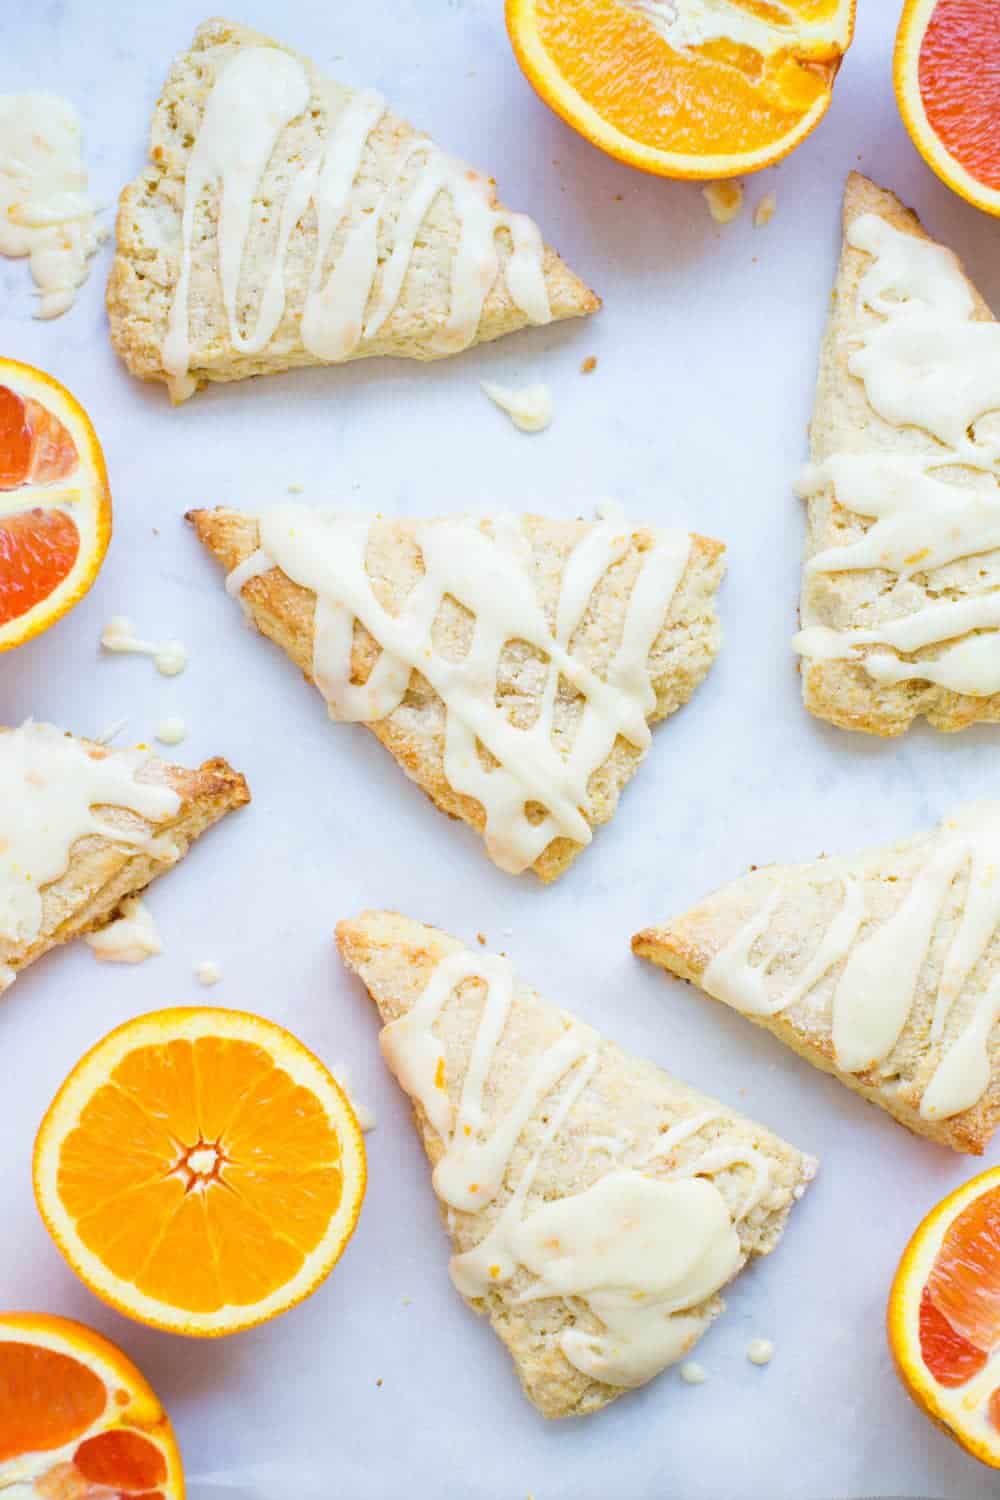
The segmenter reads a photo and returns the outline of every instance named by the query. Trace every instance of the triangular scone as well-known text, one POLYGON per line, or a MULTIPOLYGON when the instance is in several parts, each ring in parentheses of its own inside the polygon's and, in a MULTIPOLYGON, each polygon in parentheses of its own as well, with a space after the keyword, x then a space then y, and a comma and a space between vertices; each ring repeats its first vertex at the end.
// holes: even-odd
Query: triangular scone
POLYGON ((378 94, 346 88, 322 75, 307 59, 247 28, 220 19, 199 26, 191 49, 175 61, 153 116, 149 167, 121 194, 115 259, 106 296, 114 345, 134 375, 167 382, 176 401, 189 396, 201 384, 380 354, 430 360, 537 323, 591 313, 600 301, 544 243, 534 222, 499 205, 492 181, 447 155, 389 110, 378 94))
POLYGON ((193 769, 172 765, 145 752, 114 750, 65 734, 51 725, 29 722, 16 729, 0 729, 0 991, 12 983, 18 972, 51 948, 106 925, 115 918, 122 903, 181 860, 194 840, 227 813, 250 802, 246 780, 220 758, 193 769))
POLYGON ((651 1062, 630 1056, 570 1014, 546 1002, 515 976, 508 961, 395 913, 369 912, 339 924, 336 937, 343 960, 365 981, 385 1024, 380 1040, 386 1061, 413 1102, 415 1120, 434 1171, 433 1182, 453 1247, 451 1278, 473 1309, 486 1314, 511 1354, 527 1396, 547 1418, 589 1414, 684 1357, 724 1306, 718 1294, 750 1258, 775 1249, 792 1205, 813 1175, 817 1163, 758 1126, 673 1079, 651 1062))
POLYGON ((531 868, 545 881, 556 878, 613 812, 649 741, 648 725, 684 704, 707 671, 720 643, 713 599, 723 573, 722 544, 683 532, 632 527, 610 508, 594 523, 502 514, 483 520, 460 516, 419 522, 331 514, 288 503, 253 517, 225 509, 189 513, 199 537, 230 574, 228 584, 262 632, 277 642, 324 694, 333 718, 363 721, 440 808, 483 832, 491 859, 511 873, 531 868))
POLYGON ((854 173, 848 180, 844 208, 844 246, 821 358, 811 434, 811 463, 799 483, 809 514, 799 636, 804 697, 810 712, 839 726, 884 735, 900 734, 921 714, 940 730, 959 730, 977 721, 1000 721, 1000 327, 950 251, 930 241, 916 217, 893 195, 854 173))
POLYGON ((1000 1120, 1000 852, 1000 802, 969 804, 932 830, 889 847, 803 865, 760 868, 725 887, 682 916, 635 936, 632 949, 749 1016, 817 1066, 879 1105, 912 1130, 964 1152, 980 1155, 1000 1120))

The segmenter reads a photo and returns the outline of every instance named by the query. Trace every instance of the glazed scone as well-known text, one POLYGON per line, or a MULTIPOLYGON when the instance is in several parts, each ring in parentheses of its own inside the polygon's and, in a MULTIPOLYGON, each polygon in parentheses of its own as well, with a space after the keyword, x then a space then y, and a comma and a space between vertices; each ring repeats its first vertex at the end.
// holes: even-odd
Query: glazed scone
POLYGON ((893 846, 801 865, 762 867, 723 888, 689 912, 633 937, 633 951, 688 980, 769 1030, 797 1052, 894 1116, 910 1129, 962 1152, 981 1154, 1000 1120, 1000 807, 1000 802, 968 804, 935 828, 893 846))
POLYGON ((113 343, 133 375, 168 383, 174 401, 183 400, 202 384, 375 355, 433 359, 534 324, 591 313, 600 301, 544 243, 534 222, 499 205, 492 181, 447 155, 390 110, 378 94, 343 87, 319 72, 309 60, 246 27, 215 18, 199 27, 190 50, 175 60, 153 116, 149 167, 122 192, 117 223, 117 250, 106 295, 113 343))
POLYGON ((915 216, 891 193, 852 173, 844 200, 844 244, 820 365, 811 430, 811 462, 798 486, 809 507, 798 650, 808 711, 843 728, 884 735, 899 735, 920 715, 940 730, 959 730, 979 721, 1000 721, 1000 342, 1000 328, 953 253, 930 240, 915 216))
POLYGON ((595 523, 503 514, 482 520, 459 516, 418 522, 332 514, 286 503, 254 517, 222 508, 189 513, 200 539, 229 573, 228 586, 264 634, 279 644, 326 698, 332 718, 364 722, 440 809, 482 831, 491 859, 510 873, 532 868, 544 881, 556 878, 591 839, 592 829, 609 820, 650 739, 649 725, 683 705, 705 675, 720 645, 713 600, 723 573, 722 544, 684 532, 632 527, 609 508, 595 523))
POLYGON ((10 986, 18 972, 51 948, 107 925, 117 916, 123 903, 181 860, 197 837, 226 814, 251 800, 245 780, 222 759, 211 760, 195 770, 172 765, 145 752, 114 750, 65 734, 51 725, 29 722, 16 729, 0 729, 0 990, 10 986))
POLYGON ((719 1292, 750 1259, 776 1248, 791 1208, 815 1173, 815 1161, 731 1110, 682 1084, 648 1061, 630 1056, 570 1014, 546 1002, 515 975, 508 961, 396 913, 373 911, 339 924, 336 937, 343 961, 362 978, 382 1017, 381 1046, 387 1063, 413 1102, 415 1122, 432 1166, 434 1187, 454 1251, 450 1264, 452 1280, 474 1311, 485 1313, 513 1359, 525 1393, 546 1418, 591 1414, 684 1357, 723 1308, 719 1292))

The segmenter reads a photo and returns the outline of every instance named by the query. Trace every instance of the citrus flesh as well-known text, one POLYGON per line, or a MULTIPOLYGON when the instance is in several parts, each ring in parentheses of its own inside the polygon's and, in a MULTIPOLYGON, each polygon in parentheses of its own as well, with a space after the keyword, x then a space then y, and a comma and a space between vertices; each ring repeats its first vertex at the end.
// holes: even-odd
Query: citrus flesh
POLYGON ((933 170, 962 197, 991 213, 1000 214, 1000 154, 997 150, 997 121, 1000 117, 1000 9, 993 0, 907 0, 897 36, 894 75, 899 107, 914 143, 933 170))
POLYGON ((890 1345, 905 1386, 916 1402, 972 1454, 991 1466, 1000 1467, 1000 1168, 977 1177, 944 1200, 919 1226, 900 1262, 889 1299, 888 1328, 890 1345))
POLYGON ((365 1186, 365 1160, 360 1131, 348 1101, 323 1065, 281 1027, 239 1012, 204 1009, 160 1012, 118 1028, 74 1069, 43 1122, 35 1149, 35 1186, 41 1213, 61 1250, 92 1290, 134 1318, 175 1331, 212 1336, 232 1332, 274 1316, 310 1293, 334 1266, 356 1223, 365 1186))
POLYGON ((9 1487, 31 1486, 31 1494, 51 1500, 183 1500, 184 1489, 180 1458, 169 1420, 144 1377, 117 1348, 85 1326, 48 1315, 0 1314, 0 1494, 9 1487))
POLYGON ((46 629, 70 609, 89 589, 102 563, 111 535, 111 506, 102 451, 88 417, 70 393, 44 373, 13 361, 0 360, 0 651, 13 648, 46 629))
POLYGON ((726 176, 753 170, 786 154, 808 134, 828 107, 833 80, 853 31, 853 0, 802 0, 780 7, 757 0, 734 0, 730 7, 705 10, 702 0, 680 0, 674 9, 650 0, 507 0, 507 23, 518 60, 532 84, 552 108, 597 145, 632 164, 663 175, 698 177, 726 176))

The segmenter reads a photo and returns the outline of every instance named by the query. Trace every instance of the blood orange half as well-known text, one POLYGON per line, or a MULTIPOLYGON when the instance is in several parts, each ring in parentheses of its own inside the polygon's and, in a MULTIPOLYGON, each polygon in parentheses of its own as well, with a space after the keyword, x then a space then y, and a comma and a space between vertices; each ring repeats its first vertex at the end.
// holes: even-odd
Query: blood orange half
POLYGON ((1000 1469, 1000 1167, 975 1178, 944 1200, 920 1225, 904 1253, 891 1290, 888 1309, 888 1340, 903 1382, 916 1403, 976 1458, 1000 1469))
POLYGON ((111 502, 102 450, 88 416, 67 390, 43 372, 12 360, 0 360, 0 651, 11 649, 45 630, 78 602, 91 586, 103 560, 111 535, 111 502))
POLYGON ((897 36, 894 66, 895 91, 903 118, 915 145, 929 165, 954 191, 990 214, 1000 215, 1000 152, 997 147, 1000 112, 1000 7, 995 0, 906 0, 897 36))
POLYGON ((154 1393, 137 1368, 107 1340, 81 1324, 44 1314, 0 1313, 0 1494, 39 1496, 47 1500, 184 1500, 184 1486, 180 1457, 169 1420, 154 1393))

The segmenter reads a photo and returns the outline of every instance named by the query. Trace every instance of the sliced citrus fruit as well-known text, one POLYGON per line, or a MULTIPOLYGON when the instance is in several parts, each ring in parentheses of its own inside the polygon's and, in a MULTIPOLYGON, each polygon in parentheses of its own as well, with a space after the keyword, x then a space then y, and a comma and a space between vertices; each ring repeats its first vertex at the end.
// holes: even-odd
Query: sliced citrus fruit
POLYGON ((272 1318, 310 1295, 333 1268, 355 1227, 366 1185, 365 1152, 358 1123, 348 1100, 327 1069, 287 1031, 265 1019, 235 1011, 206 1008, 165 1010, 128 1022, 100 1042, 70 1073, 41 1124, 34 1153, 34 1185, 41 1214, 59 1249, 91 1290, 122 1312, 152 1326, 196 1336, 225 1335, 272 1318))
POLYGON ((995 0, 906 0, 898 30, 894 60, 894 79, 899 108, 915 146, 935 173, 966 200, 992 214, 1000 216, 1000 153, 997 148, 997 123, 1000 116, 1000 7, 995 0))
POLYGON ((507 26, 518 62, 532 85, 550 107, 590 141, 613 156, 652 173, 680 178, 721 178, 755 171, 785 156, 813 130, 829 106, 833 82, 853 34, 855 0, 597 0, 506 0, 507 26))
POLYGON ((1000 1167, 976 1177, 942 1201, 920 1225, 903 1255, 893 1283, 888 1304, 888 1338, 901 1378, 916 1403, 976 1458, 1000 1469, 1000 1167))
POLYGON ((44 1500, 184 1500, 184 1486, 180 1456, 171 1425, 157 1397, 137 1368, 111 1343, 84 1325, 46 1314, 0 1313, 0 1494, 27 1495, 44 1500))
POLYGON ((0 651, 8 650, 36 636, 65 614, 90 589, 106 553, 111 533, 111 501, 102 451, 90 420, 75 398, 54 379, 33 367, 0 358, 0 651))

